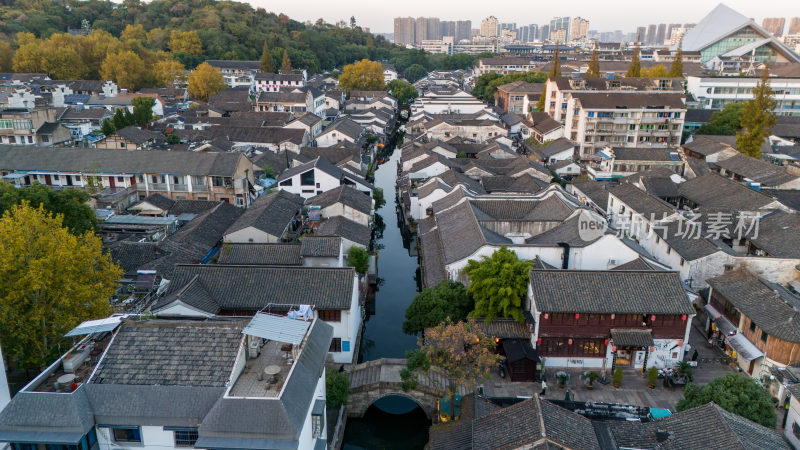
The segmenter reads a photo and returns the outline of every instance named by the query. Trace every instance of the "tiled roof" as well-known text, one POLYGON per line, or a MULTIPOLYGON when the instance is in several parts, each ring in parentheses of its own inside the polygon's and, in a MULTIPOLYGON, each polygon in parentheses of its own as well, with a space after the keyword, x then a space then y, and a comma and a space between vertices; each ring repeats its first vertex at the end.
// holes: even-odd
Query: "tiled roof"
POLYGON ((618 346, 627 347, 648 347, 653 345, 652 330, 648 329, 626 328, 612 328, 610 331, 614 344, 618 346))
POLYGON ((612 109, 627 108, 632 109, 655 108, 686 109, 685 105, 683 101, 684 94, 680 93, 594 93, 576 92, 571 95, 579 101, 583 109, 612 109))
POLYGON ((678 156, 671 148, 648 148, 614 147, 613 150, 615 156, 615 160, 620 161, 653 161, 666 162, 671 161, 680 162, 673 159, 672 155, 678 156))
POLYGON ((486 192, 493 193, 497 192, 514 193, 534 193, 547 186, 549 183, 527 174, 516 177, 504 176, 496 176, 482 177, 481 182, 486 192))
POLYGON ((279 243, 272 244, 236 243, 226 243, 220 249, 218 264, 246 265, 280 265, 297 266, 301 265, 301 256, 300 245, 279 243))
POLYGON ((334 236, 304 236, 302 241, 300 253, 303 257, 337 257, 340 255, 341 245, 341 238, 334 236))
POLYGON ((334 216, 323 221, 318 228, 316 234, 320 236, 338 236, 364 246, 369 246, 372 237, 372 233, 370 228, 360 224, 342 216, 334 216))
POLYGON ((527 329, 525 324, 509 319, 497 319, 487 322, 482 319, 476 319, 476 324, 486 336, 504 339, 530 339, 531 334, 527 329))
POLYGON ((679 192, 681 196, 691 201, 697 206, 718 208, 730 210, 747 211, 752 211, 760 209, 776 201, 775 200, 746 186, 713 173, 707 173, 679 184, 679 192))
POLYGON ((621 271, 628 270, 642 271, 651 270, 656 270, 648 263, 640 257, 639 257, 626 263, 615 267, 609 270, 621 271))
POLYGON ((586 313, 651 314, 692 314, 693 310, 684 290, 679 275, 674 272, 633 271, 530 270, 530 283, 537 309, 543 312, 586 313))
POLYGON ((165 256, 167 252, 161 249, 158 243, 150 242, 127 242, 123 241, 109 251, 113 260, 122 268, 125 273, 130 273, 142 268, 149 263, 165 256))
POLYGON ((797 239, 800 234, 800 215, 777 211, 773 213, 763 217, 759 221, 757 236, 754 235, 750 237, 750 241, 758 248, 765 251, 770 257, 785 258, 800 258, 800 244, 797 239))
POLYGON ((618 421, 608 423, 608 427, 617 446, 621 448, 670 449, 680 450, 699 449, 749 450, 754 449, 790 449, 789 445, 783 439, 780 433, 726 411, 714 403, 708 403, 703 405, 646 423, 638 423, 618 421), (656 432, 660 430, 667 432, 666 440, 659 442, 656 432))
POLYGON ((152 141, 164 141, 166 140, 163 135, 139 128, 135 126, 128 126, 116 131, 115 134, 137 144, 141 144, 152 141))
POLYGON ((222 310, 242 310, 246 311, 259 310, 270 304, 312 304, 321 309, 350 309, 354 286, 354 272, 352 268, 257 266, 208 265, 177 265, 171 283, 165 295, 152 309, 156 311, 171 303, 176 299, 214 314, 222 310), (186 292, 187 288, 195 285, 200 286, 208 297, 191 295, 186 292), (208 302, 209 297, 218 307, 214 308, 208 302), (195 299, 199 300, 200 304, 194 304, 195 299))
POLYGON ((71 172, 85 172, 89 167, 103 173, 153 174, 173 174, 231 176, 235 174, 240 158, 246 158, 242 153, 180 152, 156 151, 102 150, 77 148, 44 148, 7 145, 0 147, 0 170, 71 172))
POLYGON ((566 150, 574 150, 576 146, 575 142, 563 137, 561 137, 544 146, 534 148, 535 152, 545 158, 548 158, 554 155, 562 152, 566 150))
POLYGON ((245 322, 227 323, 153 320, 140 322, 128 321, 123 323, 90 382, 100 384, 155 385, 171 385, 205 387, 225 386, 229 380, 242 338, 241 331, 245 322))
POLYGON ((151 194, 141 201, 139 204, 143 203, 147 203, 156 207, 164 211, 168 211, 175 203, 175 201, 161 194, 151 194))
POLYGON ((732 148, 726 144, 713 139, 711 139, 702 135, 696 135, 691 142, 685 143, 682 147, 691 151, 691 152, 699 154, 705 157, 732 148))
POLYGON ((789 173, 786 169, 753 157, 738 153, 729 158, 718 160, 711 165, 724 169, 728 172, 748 178, 765 186, 778 186, 782 184, 796 180, 798 177, 789 173))
POLYGON ((712 288, 748 317, 760 328, 772 336, 791 342, 800 342, 800 313, 786 302, 791 301, 800 304, 800 298, 784 291, 778 291, 761 279, 742 270, 741 270, 728 272, 707 281, 712 288))
POLYGON ((661 219, 666 215, 670 215, 676 212, 673 206, 653 196, 629 183, 622 183, 609 189, 609 193, 627 205, 631 209, 649 219, 652 216, 657 219, 661 219))
POLYGON ((299 212, 304 202, 303 198, 298 195, 282 190, 278 190, 254 201, 241 217, 226 230, 225 235, 251 227, 255 228, 278 238, 282 237, 284 231, 299 212))
POLYGON ((608 200, 608 188, 609 183, 605 182, 591 181, 582 181, 580 182, 573 182, 572 184, 598 206, 604 210, 607 208, 608 200))
POLYGON ((372 198, 368 195, 350 186, 343 185, 324 192, 307 200, 305 204, 319 206, 326 208, 335 204, 340 203, 365 214, 370 214, 372 210, 372 198))

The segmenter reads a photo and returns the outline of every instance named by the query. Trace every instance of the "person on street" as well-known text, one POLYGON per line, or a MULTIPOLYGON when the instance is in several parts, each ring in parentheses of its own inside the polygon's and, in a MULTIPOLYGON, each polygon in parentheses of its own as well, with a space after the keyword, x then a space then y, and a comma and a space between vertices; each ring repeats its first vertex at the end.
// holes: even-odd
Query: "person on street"
POLYGON ((546 383, 543 378, 542 382, 541 380, 541 385, 542 389, 540 393, 540 396, 543 397, 545 396, 547 387, 546 383))

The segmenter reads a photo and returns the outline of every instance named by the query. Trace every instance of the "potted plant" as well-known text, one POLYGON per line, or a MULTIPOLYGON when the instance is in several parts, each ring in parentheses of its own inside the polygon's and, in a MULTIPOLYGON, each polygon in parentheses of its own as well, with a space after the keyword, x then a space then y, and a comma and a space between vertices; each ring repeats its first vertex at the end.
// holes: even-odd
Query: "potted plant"
POLYGON ((599 374, 593 371, 589 371, 585 376, 586 378, 586 387, 588 390, 592 390, 594 381, 599 377, 599 374))
POLYGON ((613 386, 618 389, 621 385, 623 377, 622 369, 618 367, 615 371, 613 375, 613 386))
POLYGON ((650 389, 654 389, 655 387, 656 382, 658 374, 658 372, 656 368, 655 367, 651 367, 647 372, 647 376, 648 386, 650 389))
POLYGON ((676 366, 676 371, 680 376, 686 378, 688 382, 693 380, 693 376, 691 367, 688 362, 684 361, 679 361, 676 366))
POLYGON ((564 389, 568 378, 568 377, 566 373, 562 372, 558 372, 556 375, 557 380, 559 388, 564 389))

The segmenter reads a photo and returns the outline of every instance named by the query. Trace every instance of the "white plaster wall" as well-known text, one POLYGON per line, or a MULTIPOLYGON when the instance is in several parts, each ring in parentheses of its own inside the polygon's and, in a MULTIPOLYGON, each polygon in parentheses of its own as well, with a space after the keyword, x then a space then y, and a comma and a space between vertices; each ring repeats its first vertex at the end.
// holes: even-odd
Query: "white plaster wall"
POLYGON ((233 243, 274 243, 279 242, 278 237, 269 234, 253 227, 249 227, 227 234, 223 238, 224 242, 233 243))
MULTIPOLYGON (((313 436, 313 431, 311 423, 312 417, 312 413, 314 404, 317 399, 325 399, 326 395, 325 386, 326 371, 323 365, 323 369, 320 377, 314 390, 314 396, 309 406, 309 409, 298 439, 298 450, 313 450, 317 441, 313 436)), ((325 416, 323 415, 324 426, 322 432, 321 439, 327 439, 327 421, 325 416)))
POLYGON ((796 424, 800 428, 800 401, 793 396, 790 400, 790 407, 788 413, 784 435, 794 449, 800 448, 800 442, 793 432, 793 425, 796 424))

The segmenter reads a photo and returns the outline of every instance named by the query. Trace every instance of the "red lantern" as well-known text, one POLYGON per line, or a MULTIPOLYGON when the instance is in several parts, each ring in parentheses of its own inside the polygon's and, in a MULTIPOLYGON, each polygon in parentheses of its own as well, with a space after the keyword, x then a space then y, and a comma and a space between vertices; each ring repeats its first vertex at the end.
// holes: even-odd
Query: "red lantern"
POLYGON ((682 321, 686 321, 687 319, 687 315, 685 314, 683 315, 682 316, 682 321))
POLYGON ((612 352, 616 352, 617 350, 617 346, 615 345, 616 346, 612 346, 612 352))
POLYGON ((575 317, 576 320, 579 319, 580 315, 581 314, 577 313, 576 312, 575 317))
POLYGON ((549 319, 549 313, 545 313, 544 315, 544 319, 547 319, 545 320, 549 319))
POLYGON ((655 347, 654 346, 650 346, 649 349, 649 350, 651 353, 655 351, 655 347))
POLYGON ((615 314, 612 313, 610 316, 611 320, 614 320, 615 318, 615 314))
POLYGON ((609 339, 605 339, 604 341, 604 345, 605 345, 607 346, 609 342, 609 339))
POLYGON ((651 321, 655 321, 656 319, 656 315, 651 315, 651 321))
POLYGON ((572 345, 573 343, 573 339, 571 338, 569 339, 568 340, 568 345, 572 345))
POLYGON ((495 342, 498 343, 499 343, 499 338, 495 338, 495 342))
POLYGON ((542 341, 541 337, 540 339, 539 337, 536 342, 538 344, 536 345, 541 345, 542 341))

